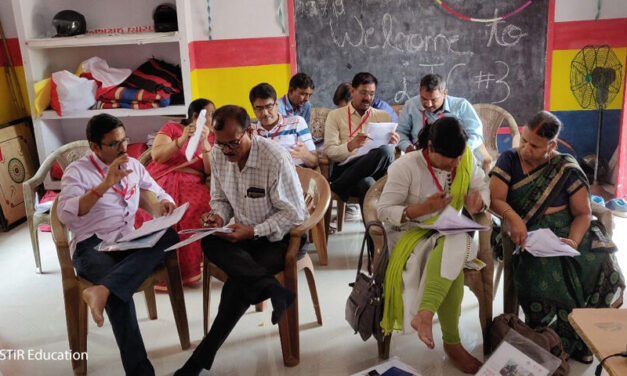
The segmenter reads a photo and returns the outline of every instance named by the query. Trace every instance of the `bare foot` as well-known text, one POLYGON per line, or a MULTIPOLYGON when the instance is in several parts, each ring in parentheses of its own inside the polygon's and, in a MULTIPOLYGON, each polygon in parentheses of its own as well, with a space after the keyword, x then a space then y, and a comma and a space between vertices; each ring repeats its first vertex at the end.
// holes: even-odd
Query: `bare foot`
POLYGON ((432 332, 432 322, 434 313, 427 310, 421 310, 414 317, 411 322, 411 326, 417 331, 419 339, 426 344, 427 348, 434 349, 434 344, 432 332))
POLYGON ((110 293, 109 289, 102 285, 96 285, 85 289, 82 293, 82 298, 89 308, 91 312, 94 321, 98 327, 102 327, 104 320, 103 313, 108 297, 110 293))
POLYGON ((467 352, 465 348, 460 344, 446 344, 445 342, 444 347, 445 352, 455 367, 465 373, 474 374, 478 372, 482 365, 481 361, 480 361, 467 352))

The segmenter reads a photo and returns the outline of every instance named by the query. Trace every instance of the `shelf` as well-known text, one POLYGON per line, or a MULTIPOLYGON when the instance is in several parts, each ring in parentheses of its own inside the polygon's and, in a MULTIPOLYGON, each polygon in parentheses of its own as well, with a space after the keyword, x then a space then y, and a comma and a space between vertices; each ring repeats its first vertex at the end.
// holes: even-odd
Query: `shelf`
POLYGON ((119 118, 143 116, 175 116, 180 115, 185 116, 187 112, 187 109, 185 105, 173 105, 173 106, 151 109, 136 110, 132 109, 112 109, 90 110, 86 110, 62 116, 60 116, 53 110, 49 110, 43 111, 40 117, 42 119, 57 119, 55 120, 72 119, 89 118, 102 113, 106 113, 115 116, 119 118))
POLYGON ((164 43, 179 42, 179 37, 178 32, 153 32, 149 33, 110 34, 86 34, 69 37, 28 39, 25 43, 28 47, 39 49, 58 48, 66 48, 83 47, 98 46, 146 44, 157 43, 164 43))

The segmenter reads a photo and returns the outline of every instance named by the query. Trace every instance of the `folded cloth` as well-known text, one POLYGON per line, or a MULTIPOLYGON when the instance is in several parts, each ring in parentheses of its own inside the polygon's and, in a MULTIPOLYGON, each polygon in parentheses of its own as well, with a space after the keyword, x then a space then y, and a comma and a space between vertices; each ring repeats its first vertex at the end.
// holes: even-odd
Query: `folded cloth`
POLYGON ((139 101, 125 102, 114 100, 101 100, 97 101, 96 106, 97 109, 107 109, 124 108, 140 110, 143 109, 149 109, 169 106, 170 102, 169 98, 157 102, 141 102, 139 101))
MULTIPOLYGON (((168 101, 168 102, 165 106, 169 104, 169 95, 164 97, 156 93, 145 90, 122 86, 118 86, 110 90, 99 93, 97 99, 103 101, 116 101, 129 103, 140 102, 155 102, 168 101)), ((162 104, 158 107, 165 107, 162 104)))
POLYGON ((135 70, 124 82, 121 86, 131 87, 139 89, 143 89, 157 94, 164 98, 168 97, 175 94, 179 94, 183 91, 181 70, 179 66, 173 65, 158 59, 151 58, 135 70))

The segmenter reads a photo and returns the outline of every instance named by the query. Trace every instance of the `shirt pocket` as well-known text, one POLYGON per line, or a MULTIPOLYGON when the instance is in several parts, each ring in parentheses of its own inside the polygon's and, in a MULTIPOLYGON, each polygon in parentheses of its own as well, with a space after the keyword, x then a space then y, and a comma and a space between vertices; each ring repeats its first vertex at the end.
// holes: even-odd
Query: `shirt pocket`
MULTIPOLYGON (((252 221, 256 224, 263 222, 267 216, 268 200, 268 196, 262 197, 245 197, 244 202, 245 212, 248 219, 252 221)), ((266 195, 268 194, 266 191, 266 195)))

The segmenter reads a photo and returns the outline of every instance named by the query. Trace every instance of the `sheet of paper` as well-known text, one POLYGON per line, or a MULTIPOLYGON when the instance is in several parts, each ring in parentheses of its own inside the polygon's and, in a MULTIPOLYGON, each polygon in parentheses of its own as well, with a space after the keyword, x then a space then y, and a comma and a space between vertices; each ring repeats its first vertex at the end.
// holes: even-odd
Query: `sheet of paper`
POLYGON ((431 225, 419 223, 418 227, 436 230, 445 235, 454 234, 476 230, 481 231, 488 230, 489 226, 484 226, 463 215, 451 206, 449 205, 441 213, 435 223, 431 224, 431 225))
POLYGON ((352 376, 367 376, 373 374, 369 372, 376 371, 378 375, 384 373, 392 368, 396 368, 403 371, 410 373, 411 375, 420 376, 421 374, 416 370, 410 366, 403 362, 395 355, 388 360, 375 366, 366 369, 359 372, 353 374, 352 376))
POLYGON ((510 375, 533 376, 546 376, 550 373, 548 370, 521 351, 507 342, 503 340, 497 349, 484 364, 480 369, 476 375, 481 376, 510 375))
POLYGON ((232 228, 228 227, 221 227, 219 228, 199 228, 187 229, 179 231, 178 232, 179 235, 188 234, 209 232, 213 233, 218 232, 222 232, 226 233, 233 232, 232 228))
MULTIPOLYGON (((196 232, 191 236, 185 240, 181 241, 166 249, 165 251, 171 251, 192 243, 197 240, 201 239, 212 234, 220 232, 226 233, 234 231, 230 228, 222 227, 221 228, 199 229, 193 229, 196 230, 202 230, 196 232)), ((187 233, 193 233, 191 232, 182 232, 188 230, 184 230, 178 233, 180 234, 187 233)))
POLYGON ((117 240, 117 242, 124 242, 139 238, 163 229, 167 229, 180 221, 190 203, 186 203, 174 209, 174 210, 170 215, 158 217, 152 220, 143 223, 141 227, 132 232, 125 235, 117 240))
POLYGON ((537 257, 575 256, 580 256, 579 252, 570 246, 560 241, 559 237, 553 233, 550 229, 546 228, 528 232, 527 239, 525 245, 525 251, 526 251, 537 257))
POLYGON ((103 241, 96 246, 96 250, 101 251, 121 251, 131 249, 137 249, 153 247, 161 238, 163 236, 167 229, 163 229, 161 230, 142 237, 130 241, 122 242, 109 242, 103 241))
POLYGON ((185 151, 186 160, 190 161, 193 157, 197 149, 206 120, 206 111, 204 108, 199 114, 196 123, 196 130, 192 136, 189 140, 188 145, 185 151))
POLYGON ((391 137, 391 133, 396 131, 397 123, 368 123, 368 135, 371 139, 367 144, 357 149, 355 153, 344 161, 338 164, 343 165, 347 163, 351 160, 366 154, 371 150, 380 147, 380 146, 389 144, 391 137))

